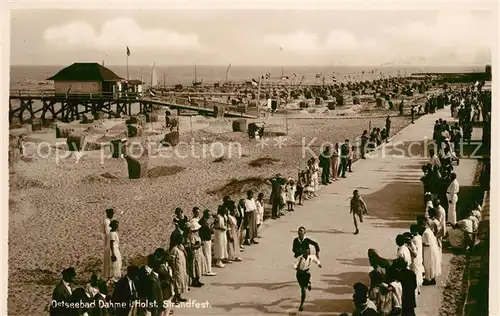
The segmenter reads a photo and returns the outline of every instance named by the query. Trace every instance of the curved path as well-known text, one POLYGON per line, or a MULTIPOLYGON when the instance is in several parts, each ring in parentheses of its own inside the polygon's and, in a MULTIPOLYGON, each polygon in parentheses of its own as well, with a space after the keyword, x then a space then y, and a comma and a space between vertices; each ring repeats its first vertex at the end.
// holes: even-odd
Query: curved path
MULTIPOLYGON (((383 257, 394 258, 396 254, 395 236, 408 230, 410 222, 414 221, 417 214, 423 214, 423 189, 420 182, 422 163, 428 159, 421 156, 423 152, 422 139, 432 139, 433 123, 439 118, 447 119, 450 111, 445 109, 422 117, 393 137, 390 144, 383 147, 374 158, 360 161, 354 164, 353 171, 347 178, 322 188, 318 198, 307 201, 304 206, 297 206, 295 212, 276 221, 267 220, 262 231, 263 238, 258 240, 261 244, 247 247, 242 254, 244 262, 228 264, 224 269, 213 268, 219 274, 214 277, 203 277, 205 285, 202 289, 193 289, 184 297, 201 302, 208 302, 211 307, 203 309, 192 307, 175 308, 175 315, 261 315, 266 314, 289 315, 337 315, 343 312, 352 313, 352 285, 358 281, 369 285, 368 274, 370 270, 367 258, 367 248, 376 248, 383 257), (297 228, 302 225, 307 228, 309 237, 319 242, 321 249, 320 257, 323 268, 313 267, 312 274, 313 290, 308 293, 304 312, 298 313, 300 294, 292 266, 293 260, 291 249, 292 240, 296 235, 297 228), (349 211, 349 199, 354 189, 358 189, 368 205, 370 214, 361 226, 359 235, 353 235, 354 228, 349 211), (409 151, 418 156, 409 158, 409 151)), ((450 254, 443 253, 443 275, 437 280, 438 286, 425 287, 418 301, 417 316, 437 316, 441 301, 441 295, 449 268, 450 254)), ((467 169, 474 173, 470 164, 465 159, 460 165, 460 169, 467 169)), ((460 181, 472 182, 471 177, 460 181)))

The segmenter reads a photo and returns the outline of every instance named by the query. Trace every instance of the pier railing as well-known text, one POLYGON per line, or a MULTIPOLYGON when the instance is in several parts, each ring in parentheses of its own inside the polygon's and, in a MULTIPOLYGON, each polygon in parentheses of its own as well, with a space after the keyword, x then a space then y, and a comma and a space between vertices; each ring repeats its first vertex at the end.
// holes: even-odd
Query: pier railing
POLYGON ((71 93, 71 91, 67 93, 61 92, 57 92, 53 89, 35 90, 29 90, 22 89, 18 90, 10 90, 10 99, 18 99, 31 98, 38 99, 51 98, 58 97, 56 98, 81 99, 139 99, 150 95, 148 92, 107 92, 85 93, 71 93))

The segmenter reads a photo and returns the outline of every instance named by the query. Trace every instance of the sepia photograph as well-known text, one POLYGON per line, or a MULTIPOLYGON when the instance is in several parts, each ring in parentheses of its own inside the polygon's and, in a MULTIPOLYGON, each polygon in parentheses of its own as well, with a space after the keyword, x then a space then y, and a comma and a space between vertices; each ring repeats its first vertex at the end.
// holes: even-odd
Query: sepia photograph
POLYGON ((248 8, 207 4, 201 7, 162 4, 130 7, 117 2, 102 8, 85 3, 49 8, 22 6, 12 7, 6 22, 10 44, 2 50, 10 55, 2 102, 8 102, 8 195, 5 199, 7 315, 28 316, 306 315, 393 316, 477 316, 500 315, 488 305, 496 300, 489 287, 499 281, 490 277, 490 232, 490 202, 492 138, 492 70, 498 74, 498 3, 493 1, 406 8, 401 2, 332 6, 302 4, 303 10, 295 3, 248 8))

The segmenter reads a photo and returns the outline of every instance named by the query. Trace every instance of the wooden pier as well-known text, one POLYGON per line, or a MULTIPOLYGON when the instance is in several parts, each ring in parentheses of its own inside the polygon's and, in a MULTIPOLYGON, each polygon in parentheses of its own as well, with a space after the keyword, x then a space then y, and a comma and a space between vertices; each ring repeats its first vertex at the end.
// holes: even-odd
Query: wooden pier
POLYGON ((163 107, 167 110, 177 110, 179 115, 182 111, 193 111, 206 116, 217 116, 250 118, 256 118, 256 115, 238 112, 235 106, 212 101, 191 100, 179 97, 151 97, 148 92, 127 94, 123 92, 115 93, 83 94, 57 94, 52 90, 18 90, 9 92, 9 123, 17 119, 20 123, 31 122, 36 119, 47 120, 59 120, 65 122, 81 119, 84 114, 90 113, 95 118, 101 113, 111 118, 116 118, 124 115, 128 116, 153 112, 154 107, 163 107), (139 104, 138 114, 133 112, 134 104, 139 104), (19 106, 14 107, 12 103, 15 99, 20 102, 19 106), (42 103, 38 108, 35 102, 42 103))

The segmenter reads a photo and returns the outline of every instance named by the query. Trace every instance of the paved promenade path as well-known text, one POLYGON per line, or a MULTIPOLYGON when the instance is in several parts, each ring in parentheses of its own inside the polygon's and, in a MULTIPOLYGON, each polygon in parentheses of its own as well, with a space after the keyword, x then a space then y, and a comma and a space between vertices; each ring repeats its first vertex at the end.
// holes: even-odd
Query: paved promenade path
MULTIPOLYGON (((211 307, 206 309, 186 308, 175 308, 175 315, 262 315, 266 314, 287 315, 337 315, 343 312, 352 313, 352 285, 358 281, 369 285, 368 273, 370 269, 367 257, 367 249, 376 248, 381 256, 393 259, 396 254, 395 236, 408 230, 410 222, 415 221, 416 216, 423 214, 423 188, 419 180, 422 175, 421 166, 428 159, 422 156, 424 149, 422 141, 426 138, 432 140, 433 123, 439 118, 448 119, 450 111, 446 108, 434 114, 423 116, 392 138, 392 146, 383 147, 374 158, 356 162, 347 178, 323 188, 316 199, 306 201, 305 206, 297 206, 295 212, 279 220, 267 220, 262 231, 262 238, 259 245, 247 247, 242 254, 243 262, 229 264, 223 269, 213 268, 219 274, 215 277, 203 277, 205 285, 202 289, 193 289, 184 296, 199 302, 209 302, 211 307), (324 268, 312 267, 312 291, 308 292, 304 312, 297 312, 300 299, 300 293, 293 268, 292 240, 297 234, 297 228, 302 225, 308 229, 307 236, 317 241, 321 246, 320 258, 324 268), (352 217, 349 213, 349 202, 353 189, 358 189, 367 203, 370 214, 361 225, 359 235, 353 235, 354 230, 352 217), (409 158, 409 152, 415 156, 409 158)), ((443 253, 443 275, 438 279, 435 287, 425 287, 418 301, 417 316, 437 316, 441 301, 441 295, 449 269, 450 253, 443 253)), ((457 172, 462 186, 472 182, 475 161, 463 159, 457 172)))

